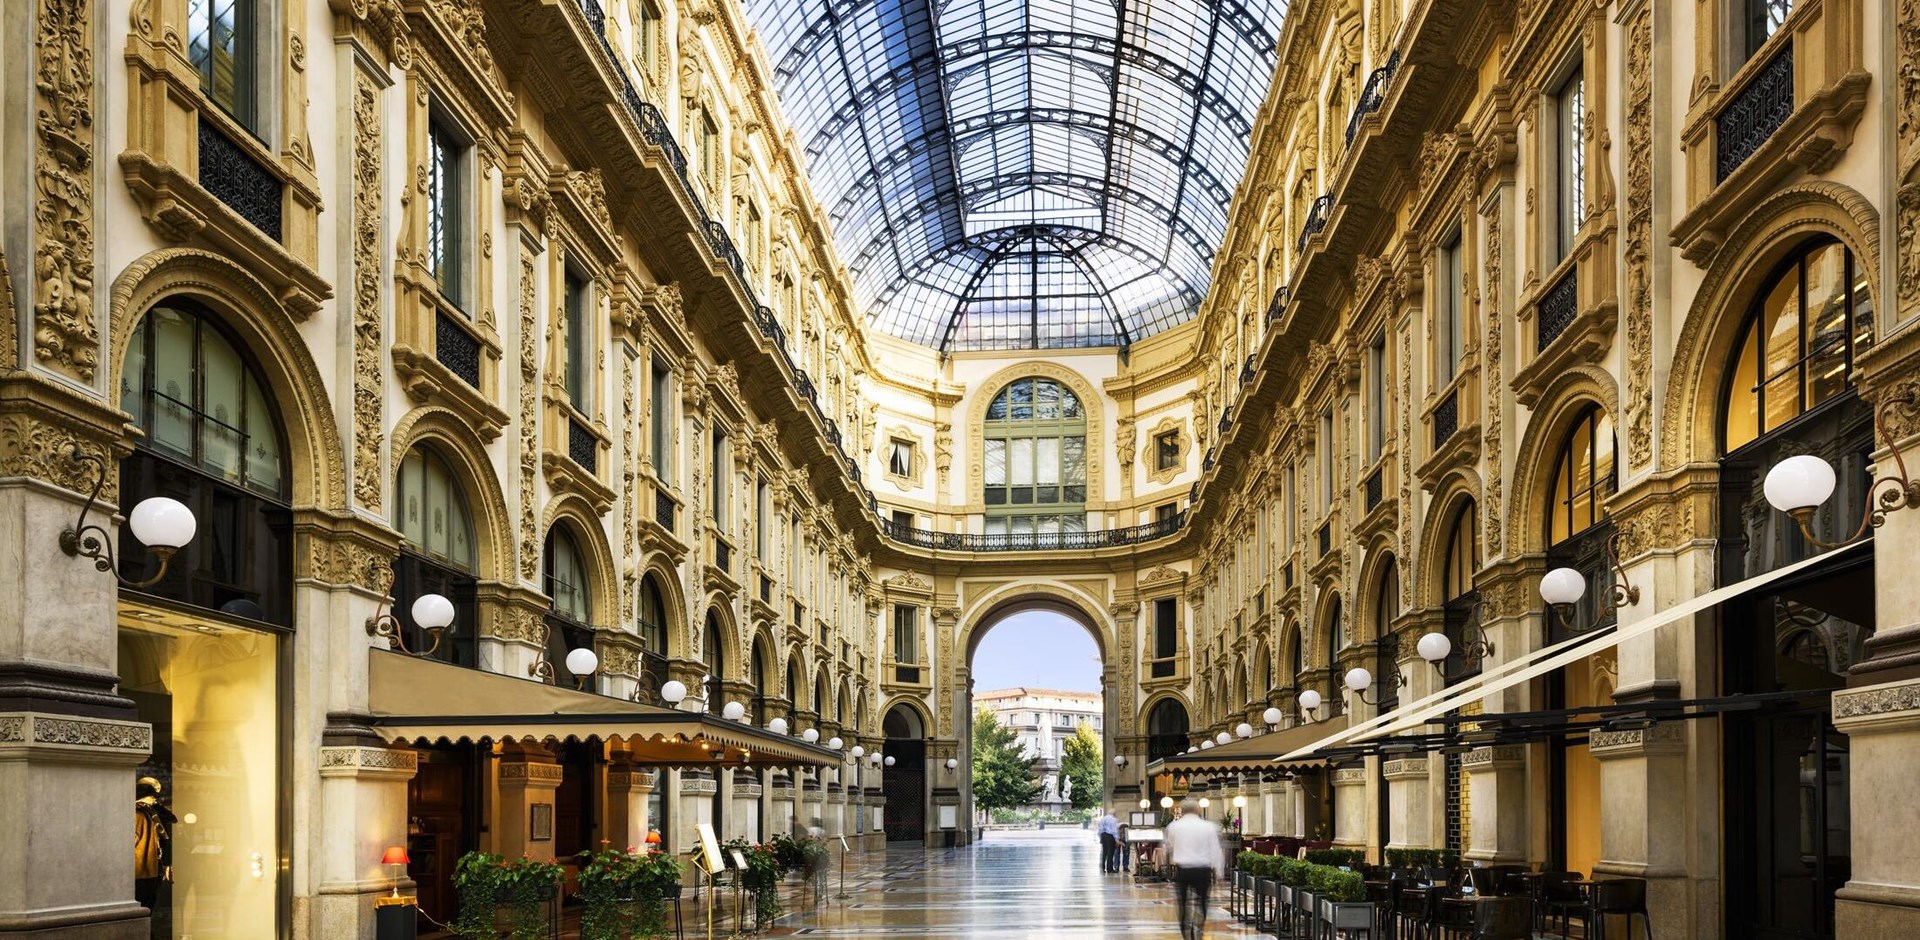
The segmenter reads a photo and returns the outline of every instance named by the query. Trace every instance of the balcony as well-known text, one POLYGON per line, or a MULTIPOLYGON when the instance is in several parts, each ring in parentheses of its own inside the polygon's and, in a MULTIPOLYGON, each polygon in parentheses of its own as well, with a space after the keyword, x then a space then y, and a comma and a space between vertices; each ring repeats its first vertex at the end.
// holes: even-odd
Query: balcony
POLYGON ((655 502, 654 521, 670 533, 675 532, 675 523, 677 511, 677 503, 670 494, 661 489, 655 489, 655 502))
POLYGON ((1579 311, 1577 266, 1569 266, 1561 278, 1540 296, 1536 320, 1537 345, 1535 351, 1544 351, 1572 324, 1579 311))
POLYGON ((1459 426, 1458 397, 1458 388, 1448 390, 1446 395, 1435 408, 1431 415, 1432 439, 1432 449, 1437 452, 1454 436, 1459 426))
POLYGON ((1325 229, 1330 217, 1333 204, 1333 194, 1329 192, 1318 197, 1312 205, 1297 241, 1297 252, 1304 253, 1309 241, 1325 229))
POLYGON ((567 429, 567 455, 572 461, 589 474, 598 474, 597 461, 600 441, 593 431, 577 418, 569 417, 567 429))
POLYGON ((1119 528, 1087 531, 1026 534, 995 534, 953 533, 915 528, 910 525, 883 518, 878 521, 883 534, 894 541, 925 549, 980 552, 1086 550, 1140 544, 1177 534, 1185 525, 1187 512, 1180 511, 1167 518, 1140 525, 1119 528))
POLYGON ((435 331, 434 354, 437 361, 470 387, 477 390, 481 388, 481 343, 457 318, 442 310, 435 313, 435 331))
POLYGON ((1791 43, 1784 43, 1744 87, 1740 88, 1715 117, 1715 181, 1722 182, 1758 151, 1792 115, 1794 110, 1794 89, 1793 48, 1791 43))
POLYGON ((1365 511, 1370 512, 1382 503, 1383 495, 1383 468, 1377 468, 1364 480, 1364 494, 1363 503, 1365 511))
POLYGON ((198 124, 198 183, 209 193, 235 211, 239 216, 275 242, 282 241, 282 220, 284 185, 278 177, 211 120, 200 120, 198 124))
POLYGON ((1345 131, 1345 142, 1351 146, 1365 117, 1379 110, 1384 102, 1386 89, 1399 63, 1400 52, 1395 49, 1385 65, 1375 69, 1369 76, 1361 97, 1355 106, 1345 131))
POLYGON ((1266 319, 1270 323, 1280 320, 1284 313, 1289 296, 1289 290, 1287 286, 1283 285, 1274 290, 1266 312, 1266 319))

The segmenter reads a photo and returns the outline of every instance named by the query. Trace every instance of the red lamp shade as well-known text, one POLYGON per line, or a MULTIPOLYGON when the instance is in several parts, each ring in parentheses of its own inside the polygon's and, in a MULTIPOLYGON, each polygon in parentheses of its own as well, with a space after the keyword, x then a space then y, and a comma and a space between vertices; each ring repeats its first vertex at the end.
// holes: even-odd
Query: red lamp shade
POLYGON ((387 847, 381 860, 382 865, 405 865, 411 863, 405 846, 396 845, 387 847))
POLYGON ((661 843, 661 838, 658 831, 649 831, 645 839, 646 844, 651 845, 657 845, 661 843))

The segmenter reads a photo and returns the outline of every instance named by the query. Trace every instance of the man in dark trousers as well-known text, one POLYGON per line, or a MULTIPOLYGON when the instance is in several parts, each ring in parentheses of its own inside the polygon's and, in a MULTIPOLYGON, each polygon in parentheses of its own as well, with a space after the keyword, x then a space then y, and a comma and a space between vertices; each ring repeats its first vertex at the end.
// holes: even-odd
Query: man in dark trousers
POLYGON ((1165 842, 1166 857, 1175 884, 1181 934, 1184 940, 1201 940, 1208 914, 1208 899, 1213 879, 1225 875, 1226 859, 1221 840, 1221 827, 1203 816, 1196 800, 1189 798, 1182 801, 1180 816, 1166 827, 1165 842))
POLYGON ((1119 846, 1118 842, 1119 824, 1116 816, 1110 811, 1104 811, 1098 823, 1099 838, 1101 846, 1101 866, 1103 872, 1110 873, 1119 871, 1118 860, 1119 846))

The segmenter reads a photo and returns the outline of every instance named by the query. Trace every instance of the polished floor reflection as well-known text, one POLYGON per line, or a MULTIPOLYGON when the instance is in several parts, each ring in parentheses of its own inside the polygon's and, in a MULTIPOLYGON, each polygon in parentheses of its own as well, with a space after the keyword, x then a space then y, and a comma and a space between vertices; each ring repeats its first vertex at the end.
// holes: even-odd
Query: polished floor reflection
MULTIPOLYGON (((849 870, 844 901, 833 897, 840 892, 837 870, 817 910, 796 903, 797 912, 781 919, 773 935, 830 938, 1046 938, 1179 937, 1171 885, 1135 882, 1131 875, 1102 875, 1098 863, 1099 846, 1092 833, 1075 829, 1064 831, 993 833, 982 843, 967 849, 927 850, 895 844, 882 856, 877 852, 864 859, 857 877, 849 870)), ((1217 890, 1206 935, 1217 938, 1255 937, 1260 935, 1232 921, 1224 911, 1225 893, 1217 890)))

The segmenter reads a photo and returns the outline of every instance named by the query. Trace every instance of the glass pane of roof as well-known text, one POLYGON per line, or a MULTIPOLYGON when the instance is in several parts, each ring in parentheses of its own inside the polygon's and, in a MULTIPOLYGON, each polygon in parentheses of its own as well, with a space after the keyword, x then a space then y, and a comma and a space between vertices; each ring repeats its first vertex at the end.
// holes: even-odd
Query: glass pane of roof
POLYGON ((879 330, 944 350, 1053 348, 1125 344, 1190 318, 1207 290, 1211 259, 1224 235, 1228 202, 1247 161, 1250 129, 1275 65, 1275 45, 1288 0, 877 0, 746 0, 774 67, 782 104, 806 153, 813 190, 826 206, 843 257, 853 274, 855 298, 879 330))

